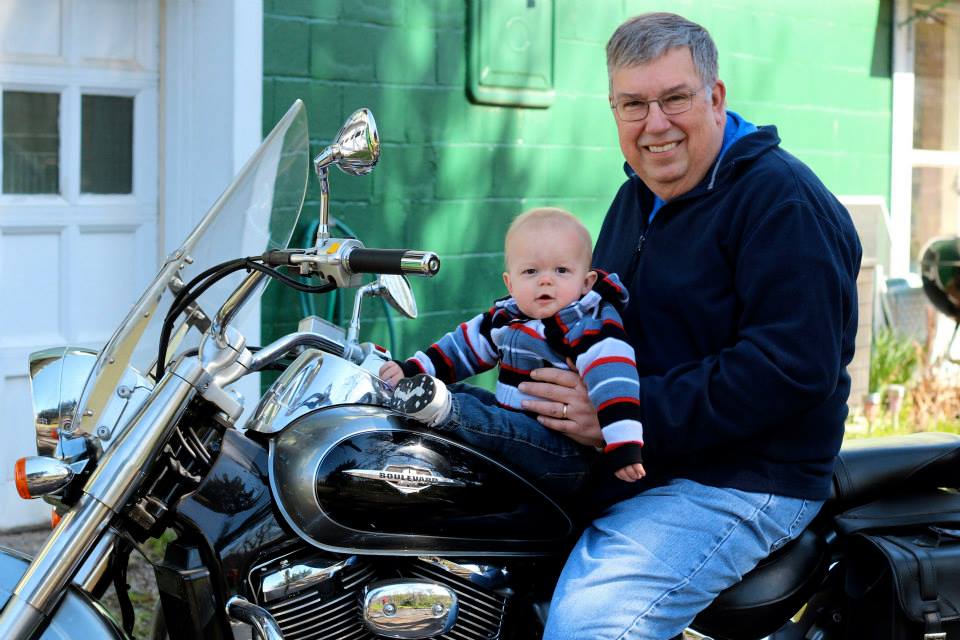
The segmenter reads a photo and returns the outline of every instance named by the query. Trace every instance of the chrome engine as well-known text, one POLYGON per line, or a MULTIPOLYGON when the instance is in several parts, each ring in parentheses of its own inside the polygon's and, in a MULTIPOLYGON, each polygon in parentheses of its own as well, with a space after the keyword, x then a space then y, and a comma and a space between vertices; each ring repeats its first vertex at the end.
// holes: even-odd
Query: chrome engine
POLYGON ((340 556, 311 549, 301 548, 254 567, 249 576, 249 583, 258 601, 277 621, 287 640, 373 640, 386 637, 429 638, 456 640, 488 640, 499 638, 511 593, 506 569, 433 557, 376 557, 340 556), (409 595, 421 595, 427 590, 451 594, 453 602, 433 603, 427 606, 425 619, 395 632, 394 627, 403 626, 404 611, 398 611, 399 602, 389 602, 382 593, 397 593, 396 585, 408 586, 409 595))

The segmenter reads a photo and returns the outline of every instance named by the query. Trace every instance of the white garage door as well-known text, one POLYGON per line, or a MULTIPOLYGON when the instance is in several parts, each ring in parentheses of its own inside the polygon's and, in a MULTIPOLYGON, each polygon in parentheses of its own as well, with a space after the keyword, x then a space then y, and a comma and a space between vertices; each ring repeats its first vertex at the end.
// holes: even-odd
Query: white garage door
POLYGON ((0 349, 0 501, 5 513, 3 527, 27 525, 47 518, 50 510, 44 503, 13 500, 13 461, 34 451, 26 356, 34 350, 64 344, 100 348, 151 277, 157 264, 158 51, 159 31, 158 0, 4 0, 0 5, 0 119, 2 123, 2 155, 0 159, 0 349))

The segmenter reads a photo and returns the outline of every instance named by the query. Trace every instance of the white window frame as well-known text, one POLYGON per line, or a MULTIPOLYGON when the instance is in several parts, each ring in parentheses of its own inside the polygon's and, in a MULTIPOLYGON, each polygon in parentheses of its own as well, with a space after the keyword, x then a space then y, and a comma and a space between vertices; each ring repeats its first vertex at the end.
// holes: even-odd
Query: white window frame
MULTIPOLYGON (((913 168, 918 167, 934 167, 939 168, 960 167, 960 151, 914 149, 913 144, 915 76, 914 72, 915 52, 915 32, 912 21, 906 25, 913 13, 913 0, 895 0, 893 26, 893 98, 892 119, 893 123, 891 157, 891 236, 897 240, 891 248, 891 276, 906 276, 910 271, 910 257, 912 193, 913 168)), ((951 11, 960 11, 960 1, 954 0, 951 11)))

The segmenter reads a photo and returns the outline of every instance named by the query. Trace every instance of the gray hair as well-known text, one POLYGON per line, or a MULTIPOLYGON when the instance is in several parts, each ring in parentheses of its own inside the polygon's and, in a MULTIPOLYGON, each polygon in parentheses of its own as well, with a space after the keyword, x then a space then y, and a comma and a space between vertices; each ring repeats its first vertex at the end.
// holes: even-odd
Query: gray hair
POLYGON ((611 37, 606 47, 608 76, 612 79, 612 75, 615 70, 649 63, 659 58, 673 48, 688 47, 699 76, 705 86, 712 87, 718 78, 717 48, 708 31, 703 27, 676 14, 660 12, 638 15, 622 23, 611 37))

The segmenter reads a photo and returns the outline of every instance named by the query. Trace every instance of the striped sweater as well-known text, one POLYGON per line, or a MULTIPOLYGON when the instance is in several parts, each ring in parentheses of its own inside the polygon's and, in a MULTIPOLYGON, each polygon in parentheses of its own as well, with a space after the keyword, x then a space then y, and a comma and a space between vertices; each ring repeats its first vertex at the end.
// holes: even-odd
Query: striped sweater
POLYGON ((526 317, 511 296, 497 300, 489 310, 463 323, 432 345, 401 364, 406 376, 426 373, 450 384, 499 366, 496 396, 500 405, 510 410, 522 410, 521 402, 526 399, 536 399, 521 392, 518 387, 521 382, 531 380, 529 373, 535 368, 550 367, 569 369, 565 360, 570 357, 582 377, 602 428, 608 462, 615 469, 641 460, 640 449, 643 439, 639 402, 639 382, 634 352, 627 339, 619 312, 627 303, 627 293, 616 275, 599 271, 600 276, 592 290, 551 317, 540 320, 526 317))

